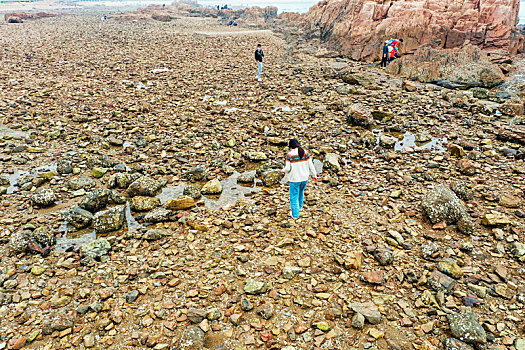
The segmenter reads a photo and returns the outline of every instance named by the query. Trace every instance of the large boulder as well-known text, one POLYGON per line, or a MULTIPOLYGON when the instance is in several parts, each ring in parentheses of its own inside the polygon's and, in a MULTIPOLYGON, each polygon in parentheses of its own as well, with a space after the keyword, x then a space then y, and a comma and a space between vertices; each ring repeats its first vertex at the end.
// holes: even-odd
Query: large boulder
POLYGON ((469 215, 465 206, 462 202, 452 190, 444 184, 440 184, 426 193, 422 200, 421 204, 424 212, 427 216, 432 224, 438 223, 443 221, 449 224, 457 223, 460 230, 465 233, 472 233, 474 230, 474 226, 471 221, 469 215))
POLYGON ((453 88, 460 88, 483 87, 490 88, 502 84, 505 80, 504 75, 499 67, 489 61, 485 53, 477 47, 469 45, 463 48, 452 49, 448 50, 430 49, 427 48, 416 51, 414 55, 407 55, 395 61, 388 66, 388 71, 392 73, 406 76, 414 80, 437 83, 446 87, 453 88))
POLYGON ((105 255, 111 250, 111 246, 109 242, 104 238, 100 238, 85 244, 80 247, 80 255, 83 257, 87 257, 95 259, 98 259, 104 255, 105 255))
POLYGON ((221 193, 222 193, 222 185, 218 179, 213 179, 208 182, 202 187, 201 192, 202 194, 209 195, 217 195, 221 193))
POLYGON ((96 213, 93 219, 93 226, 97 234, 109 233, 120 229, 123 225, 125 220, 125 206, 117 206, 106 210, 96 213))
POLYGON ((401 52, 411 52, 421 46, 437 48, 455 48, 470 43, 488 50, 503 49, 512 54, 523 49, 523 36, 517 32, 516 25, 518 20, 519 0, 484 0, 477 2, 470 0, 395 0, 386 2, 381 0, 324 0, 310 8, 306 17, 292 18, 306 37, 317 37, 341 53, 354 59, 372 61, 380 59, 382 45, 385 40, 392 38, 405 38, 400 47, 401 52))
POLYGON ((162 184, 155 180, 151 178, 146 176, 142 176, 130 184, 127 190, 129 197, 140 196, 148 196, 153 197, 159 191, 162 186, 162 184))
POLYGON ((93 219, 93 214, 90 212, 79 207, 74 207, 65 215, 65 219, 73 226, 78 229, 84 228, 90 225, 93 219))
POLYGON ((11 235, 8 245, 10 251, 16 254, 28 251, 35 252, 31 248, 31 244, 35 244, 39 247, 48 247, 52 246, 56 243, 56 239, 52 233, 44 227, 40 227, 34 230, 28 229, 24 229, 15 233, 11 235))
POLYGON ((470 312, 466 312, 464 313, 447 314, 447 318, 450 326, 450 330, 453 336, 462 341, 473 344, 481 344, 486 343, 487 339, 485 331, 477 319, 477 314, 470 312))
POLYGON ((374 120, 373 116, 370 110, 365 106, 361 104, 354 104, 349 107, 347 114, 347 119, 346 119, 349 124, 359 126, 368 127, 373 124, 374 120))
POLYGON ((323 168, 329 170, 329 171, 338 172, 341 170, 340 159, 341 158, 338 154, 334 153, 326 153, 324 159, 323 164, 323 168))
POLYGON ((130 202, 130 206, 132 210, 137 211, 149 211, 159 206, 160 206, 161 202, 159 198, 153 197, 137 196, 132 198, 130 202))
POLYGON ((109 201, 110 196, 111 192, 106 189, 99 189, 89 193, 83 198, 79 204, 79 207, 92 213, 94 213, 106 207, 109 201))
POLYGON ((278 170, 273 170, 271 169, 266 171, 262 174, 261 179, 264 185, 267 186, 273 186, 277 184, 283 179, 284 175, 285 174, 278 170))
POLYGON ((52 205, 55 203, 56 197, 55 192, 51 189, 42 189, 34 192, 31 196, 31 200, 33 205, 40 207, 47 207, 52 205))
POLYGON ((204 349, 205 335, 204 331, 200 327, 196 326, 188 326, 183 332, 180 340, 179 349, 184 350, 200 350, 204 349))

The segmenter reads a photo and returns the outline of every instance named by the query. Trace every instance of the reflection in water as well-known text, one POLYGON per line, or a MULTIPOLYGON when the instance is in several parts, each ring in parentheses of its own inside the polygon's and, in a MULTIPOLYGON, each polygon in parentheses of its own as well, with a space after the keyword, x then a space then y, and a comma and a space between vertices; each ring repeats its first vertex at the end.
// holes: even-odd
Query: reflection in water
POLYGON ((446 144, 447 140, 446 138, 438 138, 432 137, 429 141, 421 142, 416 142, 416 135, 409 132, 405 132, 405 134, 399 138, 395 145, 394 149, 397 151, 402 151, 406 147, 410 147, 414 148, 418 150, 431 149, 435 149, 439 152, 444 152, 445 150, 444 144, 446 144))
POLYGON ((78 231, 73 234, 69 234, 65 233, 63 237, 57 238, 55 247, 55 251, 60 253, 64 252, 68 249, 71 248, 75 249, 96 239, 96 234, 94 230, 90 229, 83 229, 85 230, 78 231))

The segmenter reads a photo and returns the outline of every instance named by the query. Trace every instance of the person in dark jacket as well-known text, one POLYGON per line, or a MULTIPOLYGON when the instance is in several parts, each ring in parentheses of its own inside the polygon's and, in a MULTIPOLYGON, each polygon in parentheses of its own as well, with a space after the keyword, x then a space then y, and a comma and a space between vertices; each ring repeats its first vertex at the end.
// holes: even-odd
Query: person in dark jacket
POLYGON ((382 50, 382 56, 381 63, 380 67, 385 70, 389 60, 389 52, 388 45, 388 41, 385 41, 382 50))
POLYGON ((256 77, 258 81, 262 81, 261 77, 263 66, 263 60, 264 54, 260 43, 259 45, 258 43, 257 48, 255 51, 255 58, 258 68, 257 75, 256 77))

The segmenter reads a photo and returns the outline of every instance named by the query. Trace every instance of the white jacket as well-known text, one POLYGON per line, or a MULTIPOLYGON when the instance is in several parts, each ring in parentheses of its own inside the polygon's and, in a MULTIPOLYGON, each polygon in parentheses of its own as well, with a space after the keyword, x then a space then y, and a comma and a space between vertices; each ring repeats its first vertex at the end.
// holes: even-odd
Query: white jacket
POLYGON ((285 173, 289 175, 288 182, 301 182, 309 180, 309 176, 316 177, 317 175, 312 159, 308 152, 305 149, 305 155, 301 158, 299 157, 297 148, 290 150, 286 158, 285 167, 281 170, 285 173))

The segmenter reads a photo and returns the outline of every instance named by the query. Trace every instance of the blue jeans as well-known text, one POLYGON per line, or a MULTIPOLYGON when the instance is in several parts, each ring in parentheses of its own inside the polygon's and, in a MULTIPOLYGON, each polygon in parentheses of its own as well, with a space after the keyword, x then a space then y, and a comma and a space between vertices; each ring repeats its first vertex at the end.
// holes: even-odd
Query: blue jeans
POLYGON ((290 205, 293 217, 297 219, 299 216, 299 211, 303 208, 304 192, 308 181, 304 181, 302 182, 290 182, 289 186, 290 200, 290 205))
POLYGON ((261 76, 263 67, 263 63, 258 61, 257 62, 258 70, 257 75, 257 79, 261 79, 261 76))

